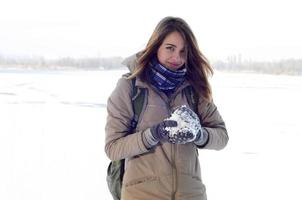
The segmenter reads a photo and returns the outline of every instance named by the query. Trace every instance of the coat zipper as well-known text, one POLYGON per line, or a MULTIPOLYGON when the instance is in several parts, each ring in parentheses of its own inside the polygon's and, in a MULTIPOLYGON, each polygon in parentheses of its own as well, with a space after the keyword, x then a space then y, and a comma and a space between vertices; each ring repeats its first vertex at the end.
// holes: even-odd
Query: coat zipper
MULTIPOLYGON (((175 200, 176 191, 177 187, 177 173, 175 159, 176 155, 175 150, 176 147, 175 144, 171 144, 171 152, 172 170, 172 187, 171 196, 171 200, 175 200)), ((171 97, 175 98, 176 94, 174 94, 169 98, 168 96, 168 102, 166 101, 164 97, 163 98, 159 92, 158 92, 156 88, 154 90, 162 99, 166 104, 169 112, 170 114, 172 110, 171 107, 171 97)))
MULTIPOLYGON (((171 156, 172 172, 172 185, 171 200, 175 200, 175 197, 177 185, 177 178, 175 158, 176 157, 175 148, 176 147, 175 144, 171 144, 171 156)), ((171 100, 170 97, 167 103, 167 108, 168 106, 169 113, 171 113, 171 100)))
POLYGON ((175 146, 174 144, 171 145, 172 149, 172 152, 171 150, 172 154, 172 198, 170 199, 175 200, 175 197, 177 185, 177 176, 176 171, 177 173, 176 169, 175 158, 175 146))

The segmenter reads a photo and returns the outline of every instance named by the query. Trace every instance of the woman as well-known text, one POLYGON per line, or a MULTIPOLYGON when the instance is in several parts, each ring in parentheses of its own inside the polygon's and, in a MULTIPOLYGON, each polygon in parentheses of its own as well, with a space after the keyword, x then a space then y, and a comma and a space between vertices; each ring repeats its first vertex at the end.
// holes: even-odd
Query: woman
POLYGON ((208 76, 212 75, 213 71, 207 60, 200 51, 195 37, 189 26, 183 19, 174 17, 166 17, 159 22, 152 35, 145 49, 124 61, 131 72, 131 76, 121 78, 108 100, 107 108, 108 112, 106 127, 106 141, 105 150, 108 157, 112 160, 126 159, 121 196, 123 200, 162 199, 206 200, 206 191, 202 181, 197 149, 212 149, 219 150, 225 147, 228 141, 228 136, 224 122, 212 100, 212 96, 208 76), (128 132, 133 115, 131 96, 132 89, 131 82, 133 78, 137 79, 135 83, 137 88, 143 88, 147 90, 147 99, 139 118, 135 132, 131 135, 128 132), (197 109, 189 108, 188 98, 184 94, 185 89, 191 86, 198 97, 197 109), (175 119, 171 116, 172 112, 185 114, 191 120, 187 120, 186 129, 177 129, 179 124, 183 124, 184 118, 175 119), (196 126, 192 129, 190 123, 198 118, 196 126), (176 131, 172 133, 173 127, 176 131))

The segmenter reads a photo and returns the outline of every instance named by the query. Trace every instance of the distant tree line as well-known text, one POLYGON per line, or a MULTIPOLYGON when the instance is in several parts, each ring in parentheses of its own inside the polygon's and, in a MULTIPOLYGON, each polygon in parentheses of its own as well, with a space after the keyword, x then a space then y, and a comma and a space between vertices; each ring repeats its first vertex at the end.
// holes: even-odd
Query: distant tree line
POLYGON ((276 61, 260 61, 246 60, 242 60, 241 56, 237 56, 231 56, 226 59, 226 61, 222 61, 220 60, 213 62, 213 64, 214 68, 221 71, 238 71, 262 73, 275 74, 301 75, 302 75, 302 59, 284 59, 276 61))
MULTIPOLYGON (((85 58, 77 58, 67 57, 55 59, 46 59, 43 57, 6 57, 0 55, 0 68, 11 68, 34 69, 64 69, 99 70, 108 70, 124 68, 126 67, 120 63, 123 61, 123 57, 113 57, 101 58, 97 57, 85 58)), ((219 60, 212 62, 214 69, 221 71, 246 72, 266 73, 275 74, 283 74, 298 75, 302 75, 302 59, 287 59, 276 61, 263 61, 243 60, 240 55, 236 56, 229 56, 225 61, 219 60)))
POLYGON ((87 58, 78 58, 66 57, 55 59, 46 59, 43 57, 5 57, 0 55, 0 68, 10 68, 33 69, 64 69, 99 70, 103 70, 116 69, 124 67, 121 63, 123 59, 122 57, 115 57, 99 58, 95 57, 87 58))

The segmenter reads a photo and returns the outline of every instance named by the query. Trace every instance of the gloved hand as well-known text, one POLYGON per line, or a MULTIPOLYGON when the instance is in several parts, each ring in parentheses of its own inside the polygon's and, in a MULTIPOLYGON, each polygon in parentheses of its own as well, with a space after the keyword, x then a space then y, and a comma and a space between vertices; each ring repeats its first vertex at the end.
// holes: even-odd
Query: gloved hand
POLYGON ((176 144, 184 144, 190 142, 194 139, 194 134, 188 130, 189 131, 181 131, 176 133, 178 134, 171 135, 169 139, 169 142, 176 144))
POLYGON ((194 138, 194 134, 192 132, 188 131, 179 132, 177 135, 175 135, 169 139, 170 142, 176 144, 184 144, 190 142, 194 142, 196 145, 201 146, 205 145, 207 143, 208 139, 208 133, 202 129, 197 133, 197 134, 195 138, 196 139, 192 139, 194 138))
POLYGON ((172 116, 168 119, 173 120, 174 120, 179 122, 177 127, 169 129, 169 136, 170 134, 169 140, 171 143, 180 144, 184 144, 190 142, 192 142, 199 139, 203 136, 202 134, 202 130, 199 118, 195 112, 193 111, 188 107, 184 105, 179 107, 178 107, 173 111, 172 116))
POLYGON ((154 138, 155 139, 162 142, 167 142, 169 139, 169 133, 168 129, 177 126, 177 122, 174 120, 165 120, 161 122, 160 123, 155 125, 150 128, 150 131, 152 135, 154 138))

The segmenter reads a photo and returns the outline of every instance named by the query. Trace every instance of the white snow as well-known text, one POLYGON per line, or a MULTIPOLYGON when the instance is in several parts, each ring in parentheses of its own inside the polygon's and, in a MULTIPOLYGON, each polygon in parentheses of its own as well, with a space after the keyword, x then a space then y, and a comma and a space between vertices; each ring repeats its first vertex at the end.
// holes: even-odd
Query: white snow
MULTIPOLYGON (((112 199, 106 185, 106 171, 109 161, 104 152, 104 128, 106 117, 106 101, 121 74, 125 73, 127 69, 123 71, 67 72, 37 72, 0 70, 0 200, 7 200, 87 200, 112 199)), ((302 200, 301 188, 302 174, 301 154, 302 148, 301 118, 302 108, 302 77, 221 73, 217 72, 211 80, 214 94, 214 100, 220 112, 226 123, 230 138, 228 146, 221 151, 203 150, 199 151, 203 180, 206 186, 209 200, 266 200, 270 199, 279 200, 287 199, 294 200, 302 200)))

